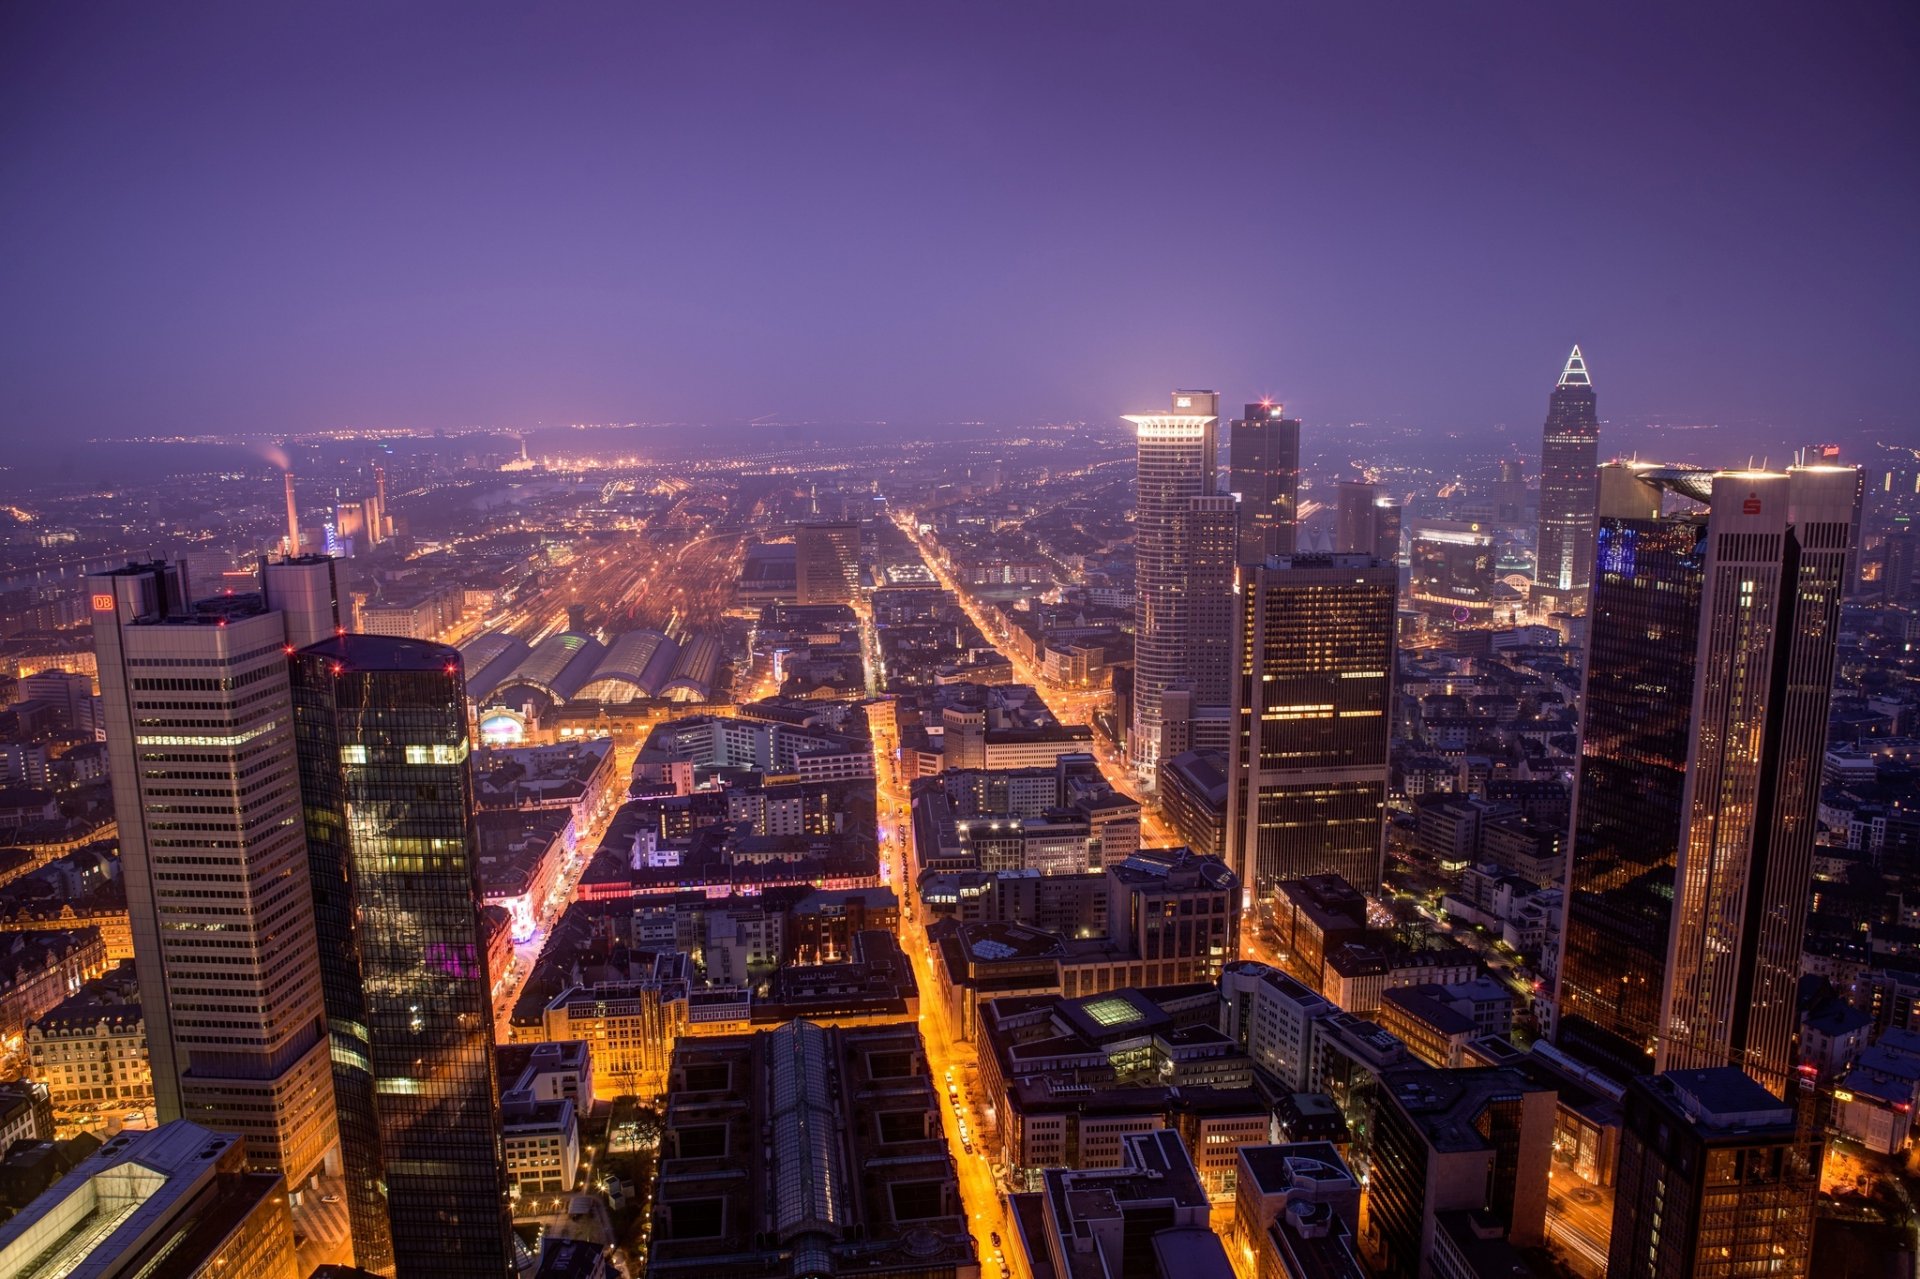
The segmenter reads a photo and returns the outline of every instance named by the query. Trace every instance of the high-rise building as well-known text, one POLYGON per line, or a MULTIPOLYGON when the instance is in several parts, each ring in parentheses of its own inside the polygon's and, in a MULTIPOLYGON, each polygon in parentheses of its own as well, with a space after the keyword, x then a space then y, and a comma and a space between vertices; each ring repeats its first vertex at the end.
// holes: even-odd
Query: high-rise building
POLYGON ((1179 518, 1179 539, 1182 546, 1190 626, 1180 685, 1191 692, 1194 708, 1224 708, 1231 704, 1235 607, 1236 508, 1232 496, 1220 495, 1193 499, 1179 518))
POLYGON ((1331 872, 1362 888, 1379 884, 1388 771, 1397 571, 1369 554, 1276 556, 1246 575, 1238 598, 1240 632, 1227 829, 1229 863, 1255 896, 1265 895, 1280 881, 1331 872))
POLYGON ((1295 548, 1300 457, 1300 421, 1285 417, 1284 406, 1265 400, 1245 406, 1244 417, 1232 422, 1229 445, 1230 484, 1239 501, 1238 564, 1259 564, 1271 555, 1292 553, 1295 548))
POLYGON ((498 1279, 512 1272, 512 1239, 497 1094, 489 979, 480 925, 464 683, 458 650, 437 644, 383 636, 338 635, 301 650, 293 659, 293 697, 305 818, 356 1265, 381 1273, 498 1279))
POLYGON ((1492 533, 1477 522, 1425 519, 1413 522, 1407 530, 1409 602, 1413 608, 1442 623, 1461 625, 1490 622, 1496 617, 1505 587, 1496 581, 1497 562, 1492 533))
MULTIPOLYGON (((1231 620, 1230 602, 1224 609, 1211 596, 1217 592, 1223 512, 1215 490, 1218 395, 1214 391, 1175 391, 1170 412, 1128 416, 1137 431, 1136 590, 1135 672, 1129 754, 1136 771, 1151 777, 1162 753, 1163 697, 1169 688, 1191 689, 1197 705, 1225 705, 1232 635, 1213 633, 1231 620)), ((1229 592, 1234 551, 1230 506, 1224 514, 1229 592)))
POLYGON ((813 521, 796 526, 796 598, 799 605, 848 604, 855 598, 859 577, 860 525, 853 521, 813 521))
POLYGON ((1600 467, 1599 523, 1568 886, 1555 1000, 1556 1038, 1563 1047, 1622 1077, 1672 1068, 1737 1065, 1782 1096, 1792 1067, 1796 983, 1811 885, 1816 812, 1842 591, 1851 544, 1856 476, 1850 467, 1795 467, 1784 473, 1699 471, 1631 464, 1600 467), (1663 515, 1669 500, 1687 509, 1663 515))
POLYGON ((1336 487, 1336 520, 1333 552, 1341 554, 1373 554, 1376 543, 1373 511, 1379 492, 1373 483, 1361 480, 1342 480, 1336 487))
POLYGON ((1595 393, 1582 353, 1576 344, 1551 395, 1543 436, 1539 526, 1535 581, 1540 589, 1554 594, 1577 595, 1587 590, 1593 569, 1598 424, 1595 393))
POLYGON ((1381 494, 1378 485, 1365 481, 1341 481, 1337 487, 1334 553, 1372 555, 1397 566, 1401 559, 1402 508, 1381 494))
POLYGON ((302 825, 287 657, 290 647, 334 632, 338 600, 331 559, 312 556, 263 566, 263 591, 194 602, 184 565, 154 562, 94 575, 89 584, 121 855, 158 1119, 184 1119, 243 1137, 248 1164, 304 1184, 336 1142, 324 1004, 302 825))
POLYGON ((1684 1279, 1761 1274, 1792 1279, 1809 1274, 1822 1145, 1810 1125, 1802 1124, 1794 1106, 1777 1098, 1735 1067, 1723 1066, 1634 1078, 1627 1087, 1606 1273, 1615 1279, 1684 1279))

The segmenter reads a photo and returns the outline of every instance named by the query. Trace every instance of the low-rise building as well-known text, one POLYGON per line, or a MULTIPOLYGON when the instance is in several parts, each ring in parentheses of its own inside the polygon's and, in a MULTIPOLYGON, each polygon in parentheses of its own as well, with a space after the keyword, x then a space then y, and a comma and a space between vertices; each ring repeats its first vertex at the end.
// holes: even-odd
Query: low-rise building
POLYGON ((1314 1141, 1240 1147, 1236 1206, 1231 1241, 1252 1255, 1255 1279, 1366 1279, 1357 1241, 1361 1191, 1357 1180, 1332 1143, 1314 1141))
POLYGON ((0 1275, 85 1275, 92 1279, 125 1279, 162 1273, 182 1279, 220 1279, 242 1275, 254 1279, 298 1279, 294 1239, 285 1181, 279 1174, 246 1172, 242 1139, 230 1134, 216 1134, 183 1119, 148 1132, 122 1132, 71 1170, 0 1229, 0 1275))
POLYGON ((685 1040, 674 1050, 652 1217, 648 1273, 656 1279, 763 1279, 772 1274, 856 1273, 876 1279, 978 1279, 979 1265, 939 1115, 939 1104, 918 1030, 912 1023, 849 1028, 825 1027, 803 1020, 757 1034, 685 1040))
POLYGON ((1232 1279, 1234 1273, 1218 1236, 1209 1228, 1209 1199, 1178 1135, 1169 1131, 1133 1133, 1120 1140, 1118 1158, 1102 1169, 1049 1169, 1039 1190, 1015 1205, 1025 1272, 1036 1279, 1232 1279))
POLYGON ((47 1086, 54 1108, 65 1115, 88 1114, 110 1119, 131 1111, 152 1112, 154 1093, 138 987, 131 962, 127 960, 85 986, 29 1026, 26 1039, 32 1077, 47 1086))

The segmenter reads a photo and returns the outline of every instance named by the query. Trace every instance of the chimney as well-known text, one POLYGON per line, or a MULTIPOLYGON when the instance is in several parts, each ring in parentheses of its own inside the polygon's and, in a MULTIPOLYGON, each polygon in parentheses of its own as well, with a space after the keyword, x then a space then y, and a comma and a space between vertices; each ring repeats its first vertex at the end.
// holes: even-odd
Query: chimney
POLYGON ((287 555, 293 557, 300 554, 300 534, 294 484, 294 475, 289 469, 285 474, 285 482, 288 524, 287 555))

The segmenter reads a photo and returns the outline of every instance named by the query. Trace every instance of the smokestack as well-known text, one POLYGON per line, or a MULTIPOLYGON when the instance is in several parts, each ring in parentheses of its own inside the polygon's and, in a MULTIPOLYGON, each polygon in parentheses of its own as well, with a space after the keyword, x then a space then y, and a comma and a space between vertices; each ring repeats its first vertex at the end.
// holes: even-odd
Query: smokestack
POLYGON ((289 469, 285 474, 285 483, 288 525, 287 552, 289 557, 300 555, 300 536, 294 482, 294 475, 289 469))

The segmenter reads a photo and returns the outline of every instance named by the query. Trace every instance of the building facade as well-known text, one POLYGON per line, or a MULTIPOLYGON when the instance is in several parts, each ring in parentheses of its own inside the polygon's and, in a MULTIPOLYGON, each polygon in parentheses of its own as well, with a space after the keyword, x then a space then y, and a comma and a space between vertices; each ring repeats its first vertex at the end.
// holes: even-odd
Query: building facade
POLYGON ((1684 1279, 1763 1274, 1792 1279, 1809 1274, 1822 1143, 1798 1118, 1795 1107, 1776 1098, 1737 1068, 1672 1071, 1631 1081, 1624 1099, 1625 1129, 1619 1157, 1607 1273, 1617 1279, 1684 1279))
POLYGON ((332 1042, 332 1060, 357 1265, 381 1273, 498 1278, 511 1273, 513 1256, 493 1045, 490 985, 482 939, 464 687, 457 649, 385 636, 339 635, 303 649, 293 659, 293 689, 307 840, 332 1042))
POLYGON ((1265 401, 1245 406, 1244 417, 1232 422, 1229 446, 1231 487, 1238 499, 1237 563, 1257 565, 1273 554, 1290 555, 1295 549, 1299 477, 1301 422, 1285 417, 1283 405, 1265 401))
POLYGON ((1819 784, 1846 566, 1855 540, 1853 468, 1797 466, 1785 473, 1689 471, 1624 463, 1604 468, 1580 764, 1574 801, 1572 874, 1557 970, 1556 1035, 1561 1045, 1623 1078, 1655 1069, 1739 1065, 1780 1096, 1791 1074, 1796 985, 1810 892, 1819 784), (1659 507, 1672 496, 1692 501, 1693 511, 1663 517, 1659 507))
POLYGON ((1598 425, 1595 394, 1581 351, 1575 345, 1552 394, 1543 433, 1542 468, 1535 582, 1540 589, 1562 596, 1577 596, 1587 590, 1593 571, 1598 425))
MULTIPOLYGON (((1210 391, 1175 391, 1170 413, 1129 415, 1137 435, 1136 570, 1136 625, 1134 691, 1128 753, 1136 772, 1152 777, 1162 750, 1163 698, 1170 688, 1196 688, 1210 673, 1196 668, 1195 654, 1230 653, 1230 634, 1211 644, 1200 632, 1202 616, 1213 617, 1212 607, 1196 610, 1195 573, 1211 578, 1218 572, 1211 547, 1203 564, 1195 565, 1189 538, 1204 531, 1210 539, 1221 531, 1215 485, 1218 394, 1210 391)), ((1233 556, 1229 513, 1226 563, 1230 573, 1233 556)))
POLYGON ((1227 827, 1228 860, 1249 892, 1262 896, 1282 880, 1332 872, 1361 887, 1379 882, 1387 785, 1397 572, 1371 555, 1299 556, 1275 558, 1249 573, 1239 595, 1240 635, 1227 827))
POLYGON ((321 980, 303 833, 286 651, 336 630, 339 604, 331 560, 307 557, 263 566, 263 592, 195 602, 183 564, 147 563, 93 576, 89 584, 124 878, 158 1119, 189 1118, 214 1130, 240 1134, 252 1167, 280 1172, 295 1186, 307 1181, 337 1141, 321 980))
POLYGON ((807 522, 795 528, 796 556, 796 598, 799 605, 848 604, 855 598, 859 577, 860 525, 853 521, 807 522))

